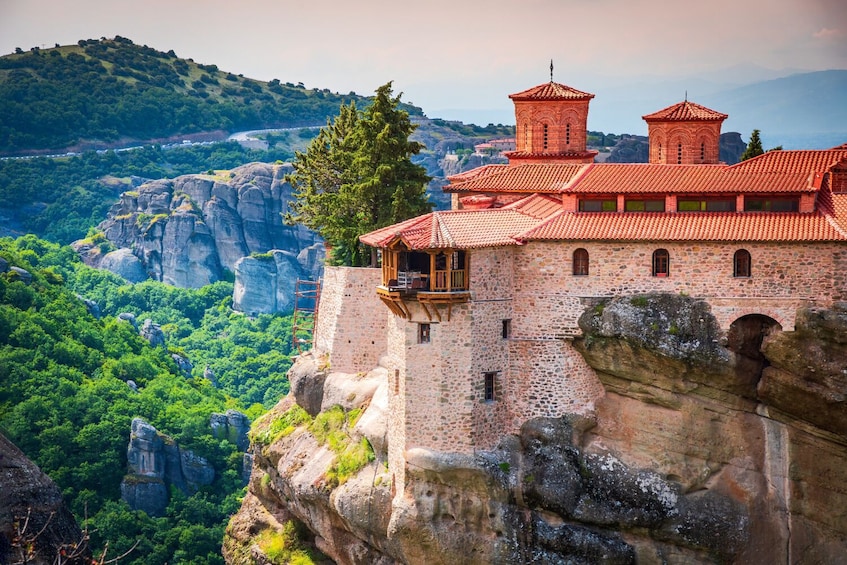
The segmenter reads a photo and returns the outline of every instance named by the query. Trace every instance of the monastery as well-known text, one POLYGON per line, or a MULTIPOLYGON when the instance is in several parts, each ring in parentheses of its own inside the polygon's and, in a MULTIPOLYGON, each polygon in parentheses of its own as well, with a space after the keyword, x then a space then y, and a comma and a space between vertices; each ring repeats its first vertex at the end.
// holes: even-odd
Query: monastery
POLYGON ((381 269, 326 268, 314 349, 331 353, 332 370, 354 372, 387 367, 389 384, 389 465, 402 493, 404 453, 417 448, 464 454, 491 448, 528 418, 590 412, 604 387, 571 343, 581 332, 576 320, 601 298, 654 292, 684 294, 707 301, 724 332, 745 322, 757 332, 792 331, 797 307, 847 299, 847 146, 826 150, 778 150, 731 166, 719 162, 719 133, 726 115, 686 100, 643 117, 649 126, 649 164, 594 164, 596 152, 586 148, 588 107, 593 95, 552 81, 512 95, 516 118, 516 144, 507 164, 487 165, 452 177, 444 190, 452 194, 452 210, 435 212, 363 235, 360 241, 381 251, 381 269))

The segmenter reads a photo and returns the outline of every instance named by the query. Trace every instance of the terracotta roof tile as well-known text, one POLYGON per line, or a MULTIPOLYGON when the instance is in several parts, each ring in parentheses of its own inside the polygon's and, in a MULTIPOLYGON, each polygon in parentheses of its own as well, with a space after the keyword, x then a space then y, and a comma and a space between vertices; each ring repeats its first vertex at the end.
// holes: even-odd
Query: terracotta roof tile
POLYGON ((800 172, 809 173, 826 171, 840 161, 847 158, 847 149, 837 149, 833 150, 778 150, 770 151, 758 156, 731 166, 729 169, 746 173, 755 172, 800 172))
POLYGON ((521 240, 578 240, 643 241, 647 240, 666 241, 845 241, 847 237, 832 225, 823 214, 772 213, 582 213, 562 212, 517 237, 521 240))
POLYGON ((464 249, 517 244, 513 234, 524 232, 538 223, 539 219, 512 209, 494 209, 496 210, 472 211, 457 210, 431 213, 409 221, 363 235, 359 238, 364 244, 384 248, 399 238, 411 249, 426 249, 457 248, 464 249))
POLYGON ((771 171, 743 172, 733 170, 725 165, 673 165, 651 164, 604 164, 594 164, 578 181, 571 184, 565 191, 584 194, 665 194, 770 193, 807 192, 817 190, 812 186, 810 171, 797 172, 771 171))
POLYGON ((549 217, 558 212, 562 209, 562 202, 560 198, 555 197, 548 195, 534 194, 527 197, 507 205, 502 209, 513 209, 540 220, 549 217))
POLYGON ((509 98, 515 101, 559 100, 589 100, 593 98, 594 94, 583 92, 562 84, 551 81, 517 93, 509 95, 509 98))
POLYGON ((482 175, 485 175, 505 169, 509 166, 505 164, 488 164, 447 177, 452 182, 461 182, 475 178, 482 175))
POLYGON ((579 173, 584 171, 590 165, 578 164, 527 164, 506 167, 499 169, 493 169, 489 172, 477 175, 466 181, 453 184, 444 187, 445 192, 484 192, 561 193, 564 189, 579 173))
POLYGON ((651 114, 641 116, 647 122, 655 121, 659 122, 672 121, 724 121, 729 115, 720 113, 695 103, 686 101, 675 104, 651 114))

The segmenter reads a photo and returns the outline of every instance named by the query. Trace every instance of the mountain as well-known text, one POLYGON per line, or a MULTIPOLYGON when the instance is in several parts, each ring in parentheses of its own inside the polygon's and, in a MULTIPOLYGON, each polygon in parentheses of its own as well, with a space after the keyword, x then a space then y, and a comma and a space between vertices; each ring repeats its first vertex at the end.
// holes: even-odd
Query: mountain
MULTIPOLYGON (((337 114, 340 104, 351 101, 365 102, 365 98, 352 93, 344 95, 274 80, 263 82, 220 70, 216 65, 204 65, 177 57, 172 50, 166 53, 134 44, 131 40, 118 36, 113 39, 81 40, 77 44, 0 56, 0 154, 15 154, 35 149, 96 148, 125 145, 133 141, 167 140, 205 132, 217 132, 216 139, 223 139, 225 132, 272 127, 323 125, 328 117, 337 114)), ((421 113, 410 106, 411 113, 421 113)))

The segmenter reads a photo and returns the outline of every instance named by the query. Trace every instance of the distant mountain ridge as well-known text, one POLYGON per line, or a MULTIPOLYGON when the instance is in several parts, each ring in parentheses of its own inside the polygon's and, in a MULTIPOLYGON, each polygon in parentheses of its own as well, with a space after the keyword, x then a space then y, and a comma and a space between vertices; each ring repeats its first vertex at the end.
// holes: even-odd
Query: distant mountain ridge
MULTIPOLYGON (((218 131, 222 140, 224 132, 271 127, 323 125, 328 117, 336 115, 341 104, 356 101, 358 105, 367 105, 367 98, 353 93, 343 95, 324 89, 307 89, 301 84, 282 83, 277 79, 263 82, 220 70, 216 65, 204 65, 180 58, 171 50, 166 53, 134 44, 131 40, 117 36, 113 39, 81 40, 77 44, 0 56, 0 154, 13 154, 35 149, 63 149, 74 146, 95 148, 119 146, 121 142, 164 140, 197 133, 218 131)), ((420 109, 408 106, 410 113, 421 113, 420 109)))

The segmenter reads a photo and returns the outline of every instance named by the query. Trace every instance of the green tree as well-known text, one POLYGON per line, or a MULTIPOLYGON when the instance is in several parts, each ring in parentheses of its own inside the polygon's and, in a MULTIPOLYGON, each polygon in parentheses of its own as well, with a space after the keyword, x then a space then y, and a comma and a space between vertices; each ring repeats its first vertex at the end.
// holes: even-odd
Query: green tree
POLYGON ((764 152, 760 138, 760 130, 754 128, 749 142, 745 150, 739 160, 744 161, 752 158, 764 153, 764 152))
POLYGON ((408 138, 417 127, 410 121, 408 112, 399 108, 401 95, 392 96, 391 82, 378 88, 372 104, 363 112, 358 111, 353 103, 341 106, 339 115, 327 124, 304 152, 297 152, 293 165, 295 170, 286 177, 294 188, 296 199, 286 217, 286 221, 301 223, 318 232, 331 247, 330 262, 361 267, 369 261, 369 252, 357 239, 362 234, 432 210, 425 191, 429 179, 424 168, 411 162, 411 156, 419 153, 423 145, 408 138))

